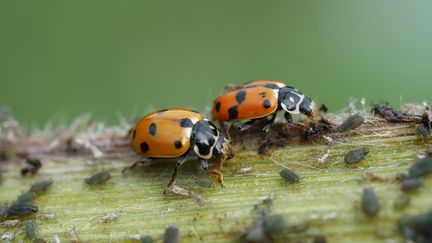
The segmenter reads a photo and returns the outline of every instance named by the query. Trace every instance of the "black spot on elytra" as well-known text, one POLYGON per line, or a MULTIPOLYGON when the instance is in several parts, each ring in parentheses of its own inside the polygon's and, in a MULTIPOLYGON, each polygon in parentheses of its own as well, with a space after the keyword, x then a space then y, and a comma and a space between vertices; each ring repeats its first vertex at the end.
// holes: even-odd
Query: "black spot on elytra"
POLYGON ((272 83, 268 83, 264 85, 264 87, 272 89, 279 89, 280 87, 276 84, 272 83))
POLYGON ((189 128, 194 126, 193 125, 192 121, 188 118, 184 118, 180 120, 180 126, 185 128, 189 128))
POLYGON ((271 103, 270 101, 266 99, 266 100, 263 101, 263 107, 266 109, 270 108, 272 104, 271 103))
POLYGON ((234 106, 228 109, 229 119, 236 119, 238 115, 238 106, 234 106))
POLYGON ((219 112, 221 107, 221 103, 219 102, 217 102, 215 106, 215 111, 218 112, 219 112))
POLYGON ((259 95, 263 98, 267 97, 266 96, 266 92, 260 92, 259 95))
POLYGON ((246 90, 241 90, 239 91, 238 91, 235 97, 238 104, 240 104, 245 100, 246 92, 247 94, 246 90))
POLYGON ((135 140, 136 136, 136 130, 135 129, 133 130, 132 139, 135 140))
POLYGON ((174 142, 175 147, 178 149, 179 149, 183 146, 182 145, 181 141, 177 140, 174 142))
POLYGON ((142 153, 147 153, 149 149, 149 147, 147 143, 145 142, 144 142, 140 144, 140 146, 142 153))
POLYGON ((151 123, 149 127, 149 132, 151 136, 155 136, 156 135, 157 127, 155 123, 151 123))

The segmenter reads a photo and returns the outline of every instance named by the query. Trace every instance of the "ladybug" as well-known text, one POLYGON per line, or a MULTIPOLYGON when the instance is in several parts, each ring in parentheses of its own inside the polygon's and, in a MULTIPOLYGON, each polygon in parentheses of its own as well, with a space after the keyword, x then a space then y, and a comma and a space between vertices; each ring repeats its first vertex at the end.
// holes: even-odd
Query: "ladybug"
POLYGON ((219 183, 223 186, 223 176, 218 170, 208 170, 208 164, 207 160, 213 157, 221 160, 221 165, 227 159, 232 158, 230 143, 228 138, 210 121, 205 119, 203 115, 195 111, 175 108, 177 109, 166 109, 151 113, 139 120, 136 124, 132 133, 132 147, 135 152, 144 158, 140 161, 136 162, 131 166, 124 170, 130 169, 138 165, 147 165, 159 159, 176 159, 176 164, 170 181, 167 186, 168 188, 175 183, 178 167, 184 163, 189 155, 195 155, 200 162, 200 165, 203 170, 216 174, 219 183))
POLYGON ((284 116, 288 123, 293 123, 292 114, 297 114, 301 113, 307 116, 314 121, 318 109, 312 99, 306 96, 297 89, 293 87, 287 86, 283 83, 279 81, 267 80, 257 80, 235 87, 227 89, 224 93, 215 100, 212 109, 212 114, 214 118, 220 121, 245 120, 249 120, 239 125, 238 129, 242 131, 246 130, 258 119, 269 117, 266 123, 262 129, 263 132, 268 132, 275 120, 278 111, 285 110, 284 116))

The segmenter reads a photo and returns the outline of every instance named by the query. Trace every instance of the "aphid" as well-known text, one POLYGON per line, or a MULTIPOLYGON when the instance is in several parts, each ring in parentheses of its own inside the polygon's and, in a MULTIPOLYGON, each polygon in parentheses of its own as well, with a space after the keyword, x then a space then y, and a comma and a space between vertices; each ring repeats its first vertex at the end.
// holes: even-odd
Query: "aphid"
POLYGON ((151 236, 147 235, 143 237, 141 241, 141 243, 153 243, 153 238, 151 236))
POLYGON ((398 225, 406 240, 411 240, 415 242, 431 242, 432 238, 432 212, 415 216, 406 215, 400 218, 398 222, 398 225))
POLYGON ((326 243, 327 241, 326 236, 322 234, 318 234, 320 235, 316 235, 314 238, 313 243, 326 243))
POLYGON ((343 132, 353 130, 359 127, 364 121, 364 117, 358 113, 348 117, 343 123, 336 128, 336 131, 341 132, 343 132))
POLYGON ((22 175, 26 175, 27 173, 36 174, 38 171, 42 166, 41 161, 38 159, 27 158, 26 163, 29 164, 25 167, 21 169, 21 173, 22 175))
POLYGON ((423 138, 429 138, 431 135, 431 126, 428 114, 426 113, 424 114, 423 115, 420 124, 417 125, 416 130, 418 134, 419 135, 423 138))
POLYGON ((53 183, 53 181, 52 179, 49 179, 41 181, 35 183, 31 185, 31 187, 30 191, 36 193, 43 192, 47 190, 49 186, 50 187, 53 183))
POLYGON ((366 147, 362 147, 360 148, 352 149, 346 153, 344 159, 346 163, 351 164, 357 163, 361 161, 369 152, 369 149, 366 147))
POLYGON ((0 221, 1 221, 7 217, 7 213, 8 207, 6 205, 0 204, 0 221))
POLYGON ((166 229, 164 233, 163 243, 177 243, 179 242, 180 234, 178 227, 175 225, 173 225, 167 228, 166 229))
POLYGON ((411 178, 407 178, 401 182, 401 190, 405 192, 412 192, 416 191, 422 187, 423 187, 424 183, 424 181, 422 178, 418 178, 415 177, 411 178))
POLYGON ((367 216, 371 218, 376 217, 379 212, 380 208, 380 204, 379 199, 372 188, 364 188, 361 200, 361 206, 363 213, 367 216))
POLYGON ((396 199, 393 205, 393 206, 395 210, 399 210, 403 209, 409 205, 410 203, 410 198, 407 194, 403 193, 401 193, 396 199))
POLYGON ((104 172, 99 172, 92 175, 86 178, 85 177, 85 182, 90 185, 102 184, 109 180, 111 178, 111 174, 108 172, 102 171, 104 172))
POLYGON ((223 185, 223 174, 216 170, 208 170, 208 160, 214 157, 220 159, 222 164, 226 159, 230 159, 232 156, 230 144, 224 133, 218 130, 214 124, 206 119, 199 113, 191 110, 179 109, 168 109, 155 112, 150 114, 138 121, 132 134, 132 146, 135 152, 144 157, 141 161, 135 163, 130 167, 124 170, 130 169, 138 165, 142 165, 151 163, 160 159, 176 159, 175 167, 170 181, 167 186, 168 188, 174 184, 177 176, 178 167, 182 165, 186 160, 187 156, 191 154, 196 156, 199 161, 203 170, 215 174, 220 184, 223 185))
POLYGON ((300 177, 293 171, 287 168, 284 168, 284 169, 280 171, 280 176, 286 181, 290 183, 297 183, 299 181, 300 177))
POLYGON ((292 87, 287 86, 283 83, 278 81, 264 80, 258 80, 237 87, 229 90, 217 98, 214 102, 212 110, 212 117, 220 121, 249 120, 237 126, 239 130, 243 131, 249 128, 256 120, 260 119, 269 118, 262 129, 263 132, 268 132, 275 120, 278 111, 284 110, 285 118, 288 123, 293 123, 292 114, 297 114, 301 113, 307 116, 314 122, 318 112, 318 110, 312 99, 306 96, 296 89, 292 87))
POLYGON ((38 211, 38 207, 32 204, 34 196, 34 193, 30 192, 23 192, 17 199, 9 208, 8 206, 7 215, 8 217, 23 216, 29 215, 38 211))
POLYGON ((412 165, 410 168, 408 173, 409 177, 417 177, 422 176, 427 174, 432 173, 432 157, 425 157, 412 165))
POLYGON ((36 232, 36 223, 32 220, 27 220, 25 224, 25 234, 27 239, 32 240, 35 238, 36 232))

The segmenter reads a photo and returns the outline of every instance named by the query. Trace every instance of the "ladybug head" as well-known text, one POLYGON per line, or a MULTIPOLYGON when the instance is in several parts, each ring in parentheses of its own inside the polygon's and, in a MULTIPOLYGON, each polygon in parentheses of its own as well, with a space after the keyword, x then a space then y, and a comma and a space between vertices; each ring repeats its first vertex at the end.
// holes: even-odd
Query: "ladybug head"
POLYGON ((232 157, 230 148, 229 141, 222 132, 218 130, 216 126, 211 122, 207 120, 202 121, 198 122, 194 125, 192 132, 191 140, 193 147, 194 152, 201 158, 205 159, 209 159, 213 156, 217 158, 232 157))
POLYGON ((293 114, 297 114, 301 113, 305 115, 310 117, 315 114, 317 109, 315 104, 312 99, 306 96, 296 89, 291 87, 284 87, 279 90, 279 97, 278 95, 280 106, 287 112, 293 114))

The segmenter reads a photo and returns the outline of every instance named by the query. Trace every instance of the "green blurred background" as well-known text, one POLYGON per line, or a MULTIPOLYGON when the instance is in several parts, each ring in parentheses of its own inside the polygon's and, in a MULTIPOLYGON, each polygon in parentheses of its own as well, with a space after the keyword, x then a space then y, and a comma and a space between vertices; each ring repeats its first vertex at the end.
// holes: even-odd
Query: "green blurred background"
POLYGON ((112 0, 96 1, 11 1, 0 1, 0 104, 10 105, 18 119, 27 123, 42 124, 57 114, 69 119, 84 112, 93 112, 96 118, 113 123, 117 121, 118 112, 128 115, 135 112, 140 115, 153 109, 168 107, 191 107, 203 111, 227 83, 239 83, 255 79, 277 79, 285 81, 324 103, 333 111, 343 108, 349 96, 366 97, 368 102, 386 100, 398 107, 401 94, 405 102, 418 102, 431 99, 432 85, 432 1, 373 0, 363 1, 231 1, 116 1, 112 0))

